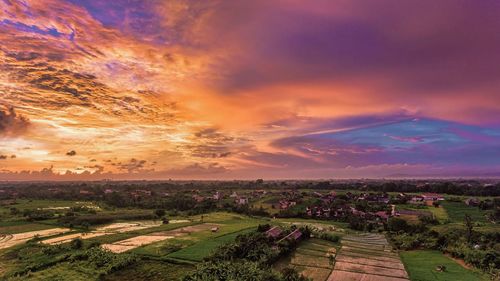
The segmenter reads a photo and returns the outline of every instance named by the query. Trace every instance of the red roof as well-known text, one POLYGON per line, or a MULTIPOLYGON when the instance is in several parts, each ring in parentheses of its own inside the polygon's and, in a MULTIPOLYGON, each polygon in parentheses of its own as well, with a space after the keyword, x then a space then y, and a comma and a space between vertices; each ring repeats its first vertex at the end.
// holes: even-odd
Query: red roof
POLYGON ((376 214, 378 217, 386 219, 390 217, 389 216, 385 211, 380 211, 376 212, 376 214))
POLYGON ((273 227, 267 231, 266 230, 266 234, 268 237, 272 237, 275 238, 281 235, 282 231, 280 227, 274 226, 276 227, 273 227))
POLYGON ((443 196, 439 194, 435 193, 426 193, 421 195, 424 197, 439 198, 443 198, 443 196))

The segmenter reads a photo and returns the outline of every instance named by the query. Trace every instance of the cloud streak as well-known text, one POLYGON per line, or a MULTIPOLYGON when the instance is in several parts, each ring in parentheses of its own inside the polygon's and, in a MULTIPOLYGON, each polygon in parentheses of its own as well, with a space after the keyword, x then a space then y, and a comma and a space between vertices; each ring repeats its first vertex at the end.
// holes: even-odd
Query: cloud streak
POLYGON ((313 3, 301 1, 159 1, 0 0, 0 131, 0 155, 4 155, 0 179, 49 179, 142 178, 225 178, 354 177, 423 174, 461 175, 467 171, 495 173, 499 171, 500 105, 499 5, 497 1, 398 1, 394 0, 366 1, 320 0, 313 3))

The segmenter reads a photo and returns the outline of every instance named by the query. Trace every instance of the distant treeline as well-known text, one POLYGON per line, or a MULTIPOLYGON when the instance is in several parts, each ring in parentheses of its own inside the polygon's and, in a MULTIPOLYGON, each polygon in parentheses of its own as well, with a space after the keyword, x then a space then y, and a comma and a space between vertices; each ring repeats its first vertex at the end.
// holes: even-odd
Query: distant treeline
POLYGON ((347 190, 374 191, 377 192, 392 192, 415 193, 427 192, 434 193, 438 193, 454 195, 481 196, 500 196, 500 184, 486 184, 478 182, 442 181, 419 183, 421 182, 395 181, 377 182, 365 183, 361 182, 347 183, 340 183, 324 181, 325 182, 318 182, 310 188, 319 190, 324 189, 328 190, 332 189, 347 190))
MULTIPOLYGON (((324 190, 351 190, 381 192, 402 192, 406 193, 417 192, 428 192, 455 195, 478 196, 500 196, 500 182, 491 180, 362 180, 296 181, 271 181, 258 180, 254 181, 203 181, 181 182, 172 181, 156 182, 152 181, 108 182, 56 182, 24 183, 0 183, 0 190, 5 191, 0 193, 0 199, 15 197, 39 199, 59 199, 72 200, 77 199, 98 200, 104 198, 107 189, 122 193, 128 193, 138 190, 148 190, 155 197, 167 194, 171 195, 179 192, 196 190, 205 191, 223 191, 228 192, 236 190, 292 190, 301 189, 324 190), (82 194, 82 189, 88 192, 82 194)), ((179 202, 179 204, 190 204, 190 202, 179 202)))

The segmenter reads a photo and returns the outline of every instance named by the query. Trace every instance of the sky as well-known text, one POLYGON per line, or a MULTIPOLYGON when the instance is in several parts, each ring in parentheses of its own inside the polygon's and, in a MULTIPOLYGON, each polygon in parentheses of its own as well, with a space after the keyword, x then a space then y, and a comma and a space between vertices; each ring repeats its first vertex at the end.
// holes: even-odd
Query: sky
POLYGON ((218 0, 200 1, 178 0, 113 0, 0 0, 0 180, 201 179, 295 179, 500 176, 500 2, 496 0, 312 0, 252 0, 218 0))

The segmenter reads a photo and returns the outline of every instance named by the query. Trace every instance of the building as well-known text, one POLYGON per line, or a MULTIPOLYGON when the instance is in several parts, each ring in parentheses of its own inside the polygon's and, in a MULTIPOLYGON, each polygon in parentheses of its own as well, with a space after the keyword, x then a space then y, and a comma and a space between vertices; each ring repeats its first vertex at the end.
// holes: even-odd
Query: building
POLYGON ((443 196, 436 193, 424 193, 426 194, 422 194, 424 201, 441 201, 445 200, 443 196))
POLYGON ((301 239, 302 235, 302 234, 299 229, 297 229, 295 230, 285 237, 283 238, 279 241, 277 242, 280 242, 284 240, 297 241, 301 239))
POLYGON ((239 197, 236 201, 237 204, 240 205, 245 205, 249 203, 249 202, 248 198, 244 197, 239 197))
POLYGON ((477 198, 469 198, 464 201, 466 205, 471 206, 479 206, 480 202, 481 201, 477 198))
POLYGON ((266 232, 266 236, 268 237, 277 238, 281 236, 282 232, 283 232, 281 228, 277 226, 273 227, 267 231, 266 232))

